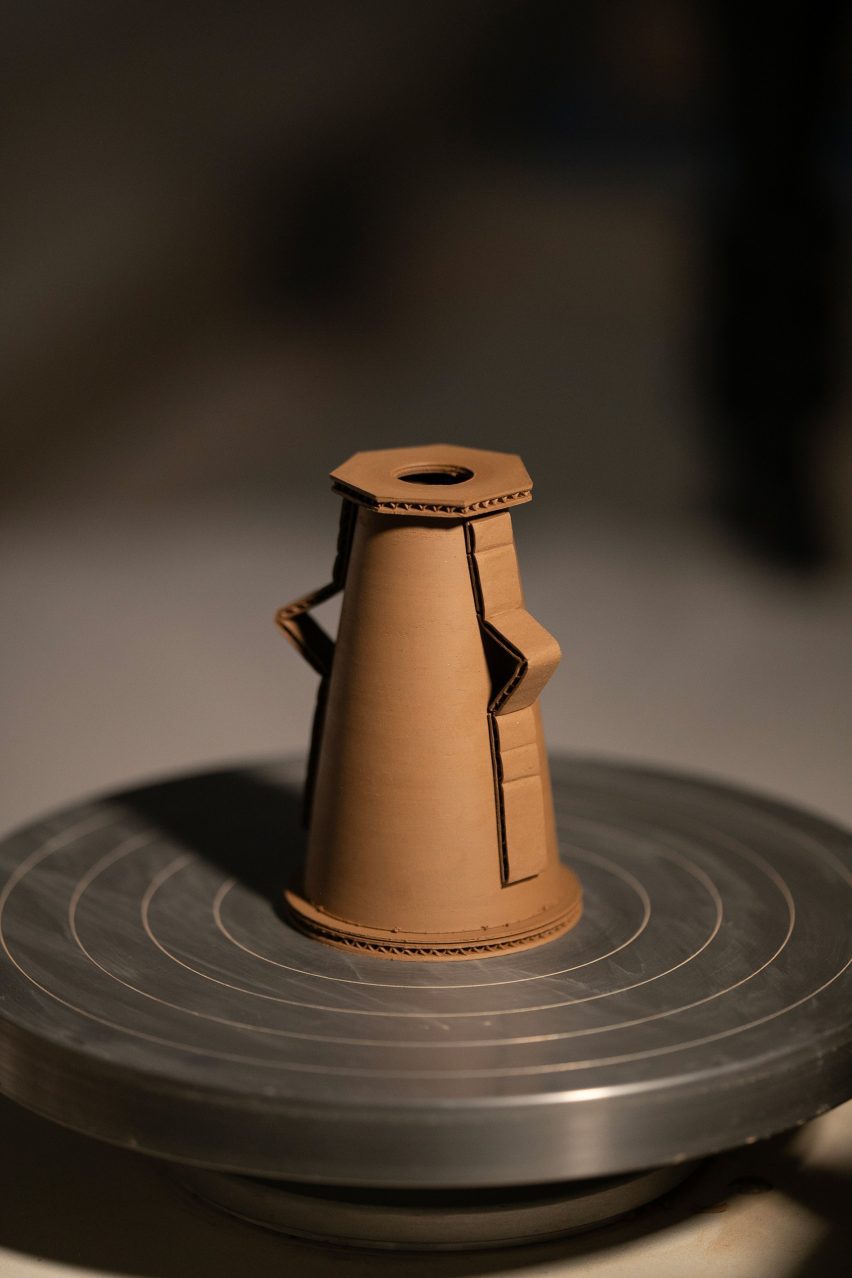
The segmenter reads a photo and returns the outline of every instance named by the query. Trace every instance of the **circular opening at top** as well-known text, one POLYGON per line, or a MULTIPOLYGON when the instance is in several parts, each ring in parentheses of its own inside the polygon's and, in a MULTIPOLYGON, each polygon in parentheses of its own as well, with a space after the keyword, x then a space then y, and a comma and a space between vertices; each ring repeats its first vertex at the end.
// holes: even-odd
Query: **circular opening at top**
POLYGON ((460 466, 433 464, 414 468, 399 472, 397 477, 406 482, 415 484, 438 485, 452 485, 462 483, 472 478, 474 472, 468 468, 460 466))

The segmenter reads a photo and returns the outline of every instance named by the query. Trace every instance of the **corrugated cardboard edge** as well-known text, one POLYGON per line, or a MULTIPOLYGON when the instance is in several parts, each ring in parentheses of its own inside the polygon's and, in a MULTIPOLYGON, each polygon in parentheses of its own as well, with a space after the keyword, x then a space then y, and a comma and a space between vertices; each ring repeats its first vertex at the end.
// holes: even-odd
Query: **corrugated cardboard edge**
POLYGON ((494 509, 521 504, 532 500, 532 492, 530 488, 465 504, 423 500, 412 501, 400 500, 378 500, 362 490, 338 482, 333 485, 333 490, 348 499, 364 505, 378 513, 393 515, 421 515, 427 517, 451 517, 463 519, 494 509))
POLYGON ((533 946, 555 938, 569 930, 579 918, 583 904, 579 895, 571 898, 567 906, 563 903, 528 919, 500 926, 444 935, 437 933, 420 934, 408 932, 388 933, 382 930, 366 928, 326 913, 308 901, 294 888, 284 892, 290 918, 303 931, 339 948, 354 949, 384 957, 416 959, 461 959, 503 953, 533 946))

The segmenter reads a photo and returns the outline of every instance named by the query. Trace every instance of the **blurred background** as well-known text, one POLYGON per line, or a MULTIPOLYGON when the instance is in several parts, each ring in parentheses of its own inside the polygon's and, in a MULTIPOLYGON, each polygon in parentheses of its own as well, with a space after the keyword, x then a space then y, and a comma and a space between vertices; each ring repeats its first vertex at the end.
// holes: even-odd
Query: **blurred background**
POLYGON ((850 180, 852 121, 850 21, 844 5, 682 0, 462 0, 207 4, 31 0, 3 5, 0 21, 1 282, 3 698, 0 821, 4 828, 84 793, 167 771, 304 749, 309 730, 315 680, 273 628, 275 607, 328 580, 338 517, 325 473, 355 450, 442 440, 521 452, 536 484, 534 501, 514 522, 530 609, 560 637, 566 655, 545 702, 552 748, 656 762, 738 780, 852 821, 852 512, 850 180))

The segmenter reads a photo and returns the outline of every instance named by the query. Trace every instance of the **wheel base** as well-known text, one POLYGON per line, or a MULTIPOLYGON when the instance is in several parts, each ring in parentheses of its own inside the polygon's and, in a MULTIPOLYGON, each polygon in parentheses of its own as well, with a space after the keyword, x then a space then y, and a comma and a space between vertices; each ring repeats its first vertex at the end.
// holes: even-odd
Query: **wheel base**
POLYGON ((674 1188, 693 1170, 695 1162, 630 1175, 573 1182, 486 1190, 403 1190, 304 1185, 228 1174, 186 1167, 176 1170, 179 1181, 196 1196, 220 1210, 254 1224, 306 1240, 348 1247, 412 1251, 461 1250, 527 1245, 598 1227, 620 1218, 674 1188))

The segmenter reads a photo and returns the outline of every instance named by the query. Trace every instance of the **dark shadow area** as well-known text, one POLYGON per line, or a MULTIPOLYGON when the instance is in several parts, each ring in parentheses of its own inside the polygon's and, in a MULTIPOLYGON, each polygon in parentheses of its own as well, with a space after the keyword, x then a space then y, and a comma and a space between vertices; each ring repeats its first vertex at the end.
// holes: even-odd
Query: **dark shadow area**
POLYGON ((125 792, 119 800, 147 823, 258 894, 277 902, 282 890, 304 859, 307 835, 302 822, 302 788, 283 777, 278 784, 269 770, 230 769, 195 774, 125 792))
POLYGON ((812 7, 756 5, 748 16, 733 2, 708 7, 710 45, 717 64, 716 89, 717 140, 724 172, 712 196, 702 286, 705 303, 698 326, 702 340, 706 382, 702 387, 717 509, 744 545, 781 568, 801 573, 821 567, 833 554, 820 485, 825 430, 839 391, 843 361, 845 261, 843 195, 827 161, 837 123, 849 18, 844 6, 831 2, 812 7))
POLYGON ((778 1154, 778 1175, 786 1180, 795 1176, 795 1193, 790 1195, 798 1205, 805 1207, 826 1222, 827 1228, 819 1243, 791 1271, 791 1278, 830 1278, 848 1273, 852 1248, 852 1227, 849 1210, 852 1199, 852 1177, 841 1170, 817 1167, 801 1168, 789 1148, 782 1148, 778 1154))

